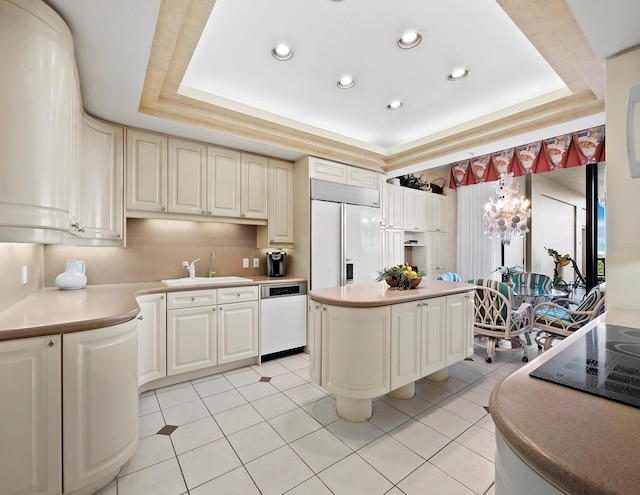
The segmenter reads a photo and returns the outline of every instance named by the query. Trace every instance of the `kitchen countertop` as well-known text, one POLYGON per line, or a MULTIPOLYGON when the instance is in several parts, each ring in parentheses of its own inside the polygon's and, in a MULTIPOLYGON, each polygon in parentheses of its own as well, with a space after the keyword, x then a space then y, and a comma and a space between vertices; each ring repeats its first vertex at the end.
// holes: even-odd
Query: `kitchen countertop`
MULTIPOLYGON (((640 456, 640 409, 531 377, 529 373, 563 350, 563 345, 555 346, 502 381, 493 391, 490 401, 490 411, 497 428, 513 451, 537 473, 566 493, 584 495, 626 494, 637 493, 640 485, 640 472, 637 467, 640 456)), ((582 335, 601 322, 640 329, 640 311, 624 310, 609 310, 595 321, 576 332, 575 337, 582 335)))
POLYGON ((0 341, 80 331, 105 327, 128 321, 137 316, 140 310, 135 299, 139 295, 196 290, 306 281, 306 279, 297 277, 285 277, 271 278, 264 276, 253 276, 252 281, 227 283, 201 284, 169 287, 160 282, 147 282, 116 284, 90 285, 78 290, 61 290, 55 287, 42 289, 19 302, 0 313, 0 341))
POLYGON ((354 307, 375 307, 401 303, 410 301, 437 297, 466 292, 474 289, 474 285, 466 283, 430 280, 423 280, 417 288, 408 290, 393 290, 384 282, 317 289, 308 292, 309 297, 319 302, 337 306, 354 307))

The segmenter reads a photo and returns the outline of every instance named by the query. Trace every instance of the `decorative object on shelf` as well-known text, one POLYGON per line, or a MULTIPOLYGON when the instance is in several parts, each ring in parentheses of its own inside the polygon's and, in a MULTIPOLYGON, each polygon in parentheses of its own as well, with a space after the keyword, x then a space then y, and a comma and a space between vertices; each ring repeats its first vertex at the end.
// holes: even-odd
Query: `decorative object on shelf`
POLYGON ((84 288, 87 282, 87 278, 85 274, 85 262, 76 260, 66 260, 66 268, 64 272, 56 276, 55 283, 58 288, 64 290, 75 290, 84 288))
POLYGON ((499 272, 501 275, 501 281, 513 287, 512 276, 522 271, 522 267, 517 266, 509 267, 503 266, 499 266, 492 272, 499 272))
POLYGON ((390 268, 386 268, 379 272, 379 277, 375 280, 380 281, 385 280, 391 289, 404 290, 414 289, 421 283, 422 277, 426 274, 417 268, 406 265, 398 265, 390 268))
POLYGON ((528 220, 531 214, 529 206, 529 200, 518 194, 519 185, 513 186, 513 173, 508 174, 501 174, 495 189, 496 193, 490 197, 483 214, 483 219, 485 227, 485 233, 491 238, 495 238, 500 239, 503 244, 510 244, 510 240, 515 237, 523 237, 529 231, 528 220))
POLYGON ((437 178, 430 182, 412 174, 407 174, 399 177, 400 185, 406 187, 421 190, 438 194, 443 194, 444 188, 446 184, 446 180, 443 178, 437 178))

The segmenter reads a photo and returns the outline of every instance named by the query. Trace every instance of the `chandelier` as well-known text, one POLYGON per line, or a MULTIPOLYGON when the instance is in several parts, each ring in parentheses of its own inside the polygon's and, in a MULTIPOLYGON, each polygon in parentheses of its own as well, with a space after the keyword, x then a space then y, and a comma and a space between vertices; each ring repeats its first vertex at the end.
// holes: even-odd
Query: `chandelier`
POLYGON ((511 239, 515 237, 523 238, 525 234, 529 231, 528 220, 530 216, 529 201, 523 195, 518 196, 519 183, 513 187, 513 174, 501 173, 494 195, 490 197, 483 214, 483 219, 485 227, 485 233, 491 238, 499 238, 503 244, 510 244, 511 239))

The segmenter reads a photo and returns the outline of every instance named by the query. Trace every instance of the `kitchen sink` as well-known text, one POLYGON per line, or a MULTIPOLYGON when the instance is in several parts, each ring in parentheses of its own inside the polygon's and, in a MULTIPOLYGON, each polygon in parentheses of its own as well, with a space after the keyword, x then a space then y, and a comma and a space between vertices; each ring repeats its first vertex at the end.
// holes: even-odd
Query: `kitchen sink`
POLYGON ((190 278, 188 277, 176 279, 161 280, 161 282, 168 286, 204 285, 240 282, 251 282, 252 278, 247 278, 236 276, 224 276, 222 277, 198 277, 190 278))

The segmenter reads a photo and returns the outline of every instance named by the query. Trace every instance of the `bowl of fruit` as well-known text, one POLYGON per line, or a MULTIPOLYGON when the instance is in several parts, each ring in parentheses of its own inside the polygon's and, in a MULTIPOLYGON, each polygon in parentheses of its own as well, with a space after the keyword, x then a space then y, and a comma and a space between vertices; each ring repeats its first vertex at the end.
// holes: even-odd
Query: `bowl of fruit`
POLYGON ((392 289, 403 290, 414 289, 421 283, 423 272, 408 265, 402 264, 404 265, 398 265, 379 271, 378 281, 384 280, 392 289))

